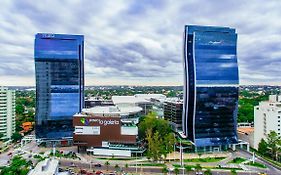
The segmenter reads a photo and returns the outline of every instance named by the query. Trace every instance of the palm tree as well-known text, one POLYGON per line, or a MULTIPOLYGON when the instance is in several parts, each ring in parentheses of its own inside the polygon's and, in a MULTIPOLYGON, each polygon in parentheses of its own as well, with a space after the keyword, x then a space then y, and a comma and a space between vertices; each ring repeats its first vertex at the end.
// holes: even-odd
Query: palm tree
POLYGON ((118 173, 119 169, 119 165, 117 163, 115 166, 115 169, 118 173))
POLYGON ((108 160, 107 162, 106 160, 105 165, 107 169, 108 172, 108 168, 110 164, 108 160))
POLYGON ((231 171, 231 175, 237 175, 237 173, 235 169, 232 169, 231 171))
POLYGON ((162 168, 162 172, 165 174, 167 174, 169 170, 168 169, 166 166, 162 168))
POLYGON ((192 168, 189 166, 185 166, 185 170, 187 175, 188 175, 188 173, 192 171, 192 168))
POLYGON ((127 163, 125 165, 125 169, 127 172, 128 167, 129 167, 127 163))
POLYGON ((176 167, 174 170, 175 174, 178 175, 179 173, 179 168, 176 167))
POLYGON ((207 169, 204 173, 204 175, 212 175, 212 173, 210 169, 207 169))
POLYGON ((196 164, 195 168, 197 172, 201 171, 202 169, 201 165, 200 164, 196 164))

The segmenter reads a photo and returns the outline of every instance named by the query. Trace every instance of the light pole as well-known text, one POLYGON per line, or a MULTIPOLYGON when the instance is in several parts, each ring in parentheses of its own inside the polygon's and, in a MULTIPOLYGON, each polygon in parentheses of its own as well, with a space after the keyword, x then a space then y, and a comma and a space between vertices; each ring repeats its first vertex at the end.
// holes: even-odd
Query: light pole
POLYGON ((136 153, 136 175, 137 173, 137 151, 136 153))
MULTIPOLYGON (((174 162, 175 160, 175 148, 176 140, 174 143, 174 162)), ((174 140, 175 138, 175 132, 174 134, 174 140)))
POLYGON ((185 172, 184 171, 185 169, 183 163, 183 151, 182 142, 180 138, 180 166, 182 167, 183 171, 183 175, 184 175, 185 172))
POLYGON ((182 168, 183 164, 183 159, 182 161, 183 157, 183 153, 181 140, 180 138, 180 165, 182 168))
POLYGON ((92 161, 90 161, 90 171, 92 171, 92 161))

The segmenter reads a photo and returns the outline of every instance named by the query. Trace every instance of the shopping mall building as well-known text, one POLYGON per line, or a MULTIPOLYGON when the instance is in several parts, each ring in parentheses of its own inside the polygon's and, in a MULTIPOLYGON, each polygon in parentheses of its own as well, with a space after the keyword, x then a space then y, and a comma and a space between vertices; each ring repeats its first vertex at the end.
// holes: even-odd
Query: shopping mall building
POLYGON ((74 145, 78 145, 78 151, 90 153, 94 155, 113 156, 125 156, 129 157, 133 154, 141 154, 144 152, 144 148, 141 142, 138 142, 138 134, 137 119, 139 116, 142 109, 139 107, 132 107, 120 108, 116 106, 97 106, 97 107, 85 109, 80 113, 73 115, 73 123, 75 130, 73 136, 74 145))

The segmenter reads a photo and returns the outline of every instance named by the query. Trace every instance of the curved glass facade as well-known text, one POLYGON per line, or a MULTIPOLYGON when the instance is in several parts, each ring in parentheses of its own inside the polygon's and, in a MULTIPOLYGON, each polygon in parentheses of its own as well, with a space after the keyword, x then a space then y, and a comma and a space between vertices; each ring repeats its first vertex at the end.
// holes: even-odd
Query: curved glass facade
POLYGON ((224 27, 196 26, 186 26, 184 34, 184 68, 185 72, 184 77, 184 98, 183 121, 183 131, 187 137, 199 147, 204 146, 215 146, 232 144, 237 142, 236 122, 237 118, 238 98, 238 88, 239 84, 237 59, 236 52, 237 34, 235 33, 235 29, 224 27))
POLYGON ((35 40, 35 60, 36 82, 36 126, 35 126, 37 138, 56 140, 67 138, 71 138, 73 131, 72 118, 74 114, 82 110, 84 103, 84 56, 83 52, 84 48, 84 37, 80 35, 44 34, 37 34, 35 40))

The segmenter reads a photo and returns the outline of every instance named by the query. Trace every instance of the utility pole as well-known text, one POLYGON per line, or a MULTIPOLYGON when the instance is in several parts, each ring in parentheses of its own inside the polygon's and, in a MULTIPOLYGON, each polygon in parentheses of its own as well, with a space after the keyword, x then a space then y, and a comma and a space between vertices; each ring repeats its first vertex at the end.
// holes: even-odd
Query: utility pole
POLYGON ((180 142, 180 165, 182 168, 183 164, 183 159, 182 161, 183 157, 183 153, 181 139, 180 142))

